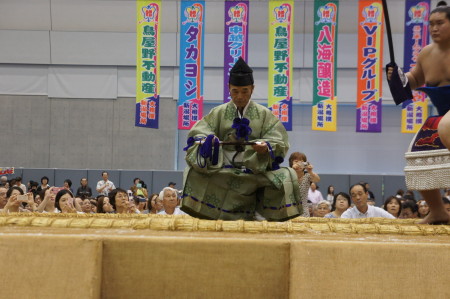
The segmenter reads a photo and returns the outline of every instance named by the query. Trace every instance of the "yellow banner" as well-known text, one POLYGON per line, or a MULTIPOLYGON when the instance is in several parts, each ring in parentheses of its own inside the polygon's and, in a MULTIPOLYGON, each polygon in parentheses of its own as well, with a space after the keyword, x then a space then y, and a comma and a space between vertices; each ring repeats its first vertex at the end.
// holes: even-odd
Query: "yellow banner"
POLYGON ((136 77, 136 101, 135 126, 154 128, 158 128, 159 112, 159 106, 160 58, 160 26, 161 4, 161 0, 149 1, 137 0, 136 10, 137 16, 137 36, 136 40, 137 46, 136 77))
POLYGON ((268 41, 269 45, 268 64, 268 108, 271 109, 273 114, 278 117, 288 131, 292 129, 292 84, 293 62, 293 41, 294 1, 290 0, 286 1, 276 0, 271 0, 269 3, 269 24, 268 41))

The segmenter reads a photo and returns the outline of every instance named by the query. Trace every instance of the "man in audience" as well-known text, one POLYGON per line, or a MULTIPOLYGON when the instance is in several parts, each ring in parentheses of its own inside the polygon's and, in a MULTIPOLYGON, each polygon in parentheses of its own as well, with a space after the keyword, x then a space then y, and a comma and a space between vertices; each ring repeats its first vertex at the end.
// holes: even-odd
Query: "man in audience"
POLYGON ((163 209, 164 207, 163 211, 161 211, 157 214, 166 215, 183 215, 187 214, 180 210, 178 206, 178 202, 177 191, 174 189, 170 187, 166 187, 159 193, 159 198, 162 199, 163 209))
POLYGON ((6 186, 8 182, 8 180, 6 176, 1 176, 0 181, 0 186, 6 186))
POLYGON ((108 177, 108 173, 105 171, 103 171, 102 174, 102 180, 99 181, 96 188, 97 192, 102 195, 108 196, 108 193, 113 190, 116 189, 113 182, 109 181, 108 177))
POLYGON ((78 197, 91 197, 92 195, 92 191, 91 187, 88 186, 88 182, 87 178, 82 178, 80 181, 80 186, 77 190, 76 195, 78 197))
POLYGON ((0 210, 4 208, 7 202, 7 198, 6 196, 8 189, 3 186, 0 186, 0 210))
POLYGON ((350 195, 352 200, 354 204, 354 207, 348 209, 342 214, 341 218, 362 218, 379 217, 395 219, 395 217, 386 211, 378 207, 372 206, 367 204, 369 194, 364 184, 358 183, 359 184, 352 185, 349 190, 350 195))
POLYGON ((26 187, 22 182, 22 177, 19 176, 15 178, 15 185, 19 187, 23 190, 24 194, 28 192, 27 191, 26 187))
POLYGON ((406 200, 402 203, 402 207, 399 219, 405 219, 418 218, 418 207, 415 201, 410 200, 406 200))

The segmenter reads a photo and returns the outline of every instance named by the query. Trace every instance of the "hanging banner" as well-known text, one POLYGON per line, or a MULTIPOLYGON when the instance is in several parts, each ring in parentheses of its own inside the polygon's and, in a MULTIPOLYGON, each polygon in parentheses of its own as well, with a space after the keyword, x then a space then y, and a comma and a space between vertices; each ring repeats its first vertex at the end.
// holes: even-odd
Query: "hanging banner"
MULTIPOLYGON (((420 1, 416 0, 406 0, 405 5, 404 54, 404 73, 409 72, 416 64, 419 52, 428 44, 428 33, 430 6, 430 0, 424 0, 420 1)), ((428 106, 426 94, 419 91, 413 90, 413 98, 402 103, 401 133, 415 133, 420 129, 427 118, 428 114, 428 106)))
POLYGON ((12 174, 14 174, 15 170, 14 171, 14 167, 0 167, 0 176, 12 174))
POLYGON ((180 61, 178 115, 178 129, 190 129, 196 122, 202 118, 203 108, 203 59, 204 29, 205 5, 205 1, 181 1, 180 28, 180 61))
POLYGON ((313 76, 313 96, 312 119, 312 130, 331 131, 336 131, 337 115, 336 80, 337 46, 337 38, 338 1, 330 1, 320 0, 315 2, 314 9, 315 14, 314 25, 314 53, 313 76))
POLYGON ((147 1, 137 0, 137 38, 136 85, 136 101, 135 126, 154 128, 158 128, 159 116, 160 85, 159 87, 160 77, 160 25, 161 1, 147 1))
POLYGON ((249 7, 249 1, 233 1, 227 0, 225 3, 225 15, 224 38, 224 96, 223 98, 225 103, 231 100, 228 87, 229 77, 229 72, 239 58, 240 56, 246 61, 248 61, 248 29, 249 7))
POLYGON ((358 80, 357 87, 357 111, 356 132, 381 132, 382 118, 382 62, 383 40, 383 12, 381 0, 373 0, 371 1, 363 0, 359 1, 358 36, 358 53, 357 76, 358 80))
POLYGON ((292 131, 292 84, 293 62, 293 43, 294 1, 285 1, 269 0, 269 26, 268 39, 269 43, 268 60, 268 108, 271 109, 273 114, 278 117, 288 131, 292 131))

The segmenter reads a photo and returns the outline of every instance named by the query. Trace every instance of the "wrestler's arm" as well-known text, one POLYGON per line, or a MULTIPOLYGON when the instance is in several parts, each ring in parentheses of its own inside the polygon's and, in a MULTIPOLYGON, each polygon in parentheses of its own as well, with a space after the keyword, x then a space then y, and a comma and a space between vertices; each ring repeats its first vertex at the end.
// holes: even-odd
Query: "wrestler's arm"
POLYGON ((425 84, 425 78, 423 70, 422 65, 423 60, 429 52, 427 48, 425 48, 419 53, 416 66, 410 71, 411 72, 406 73, 411 89, 413 90, 425 84))

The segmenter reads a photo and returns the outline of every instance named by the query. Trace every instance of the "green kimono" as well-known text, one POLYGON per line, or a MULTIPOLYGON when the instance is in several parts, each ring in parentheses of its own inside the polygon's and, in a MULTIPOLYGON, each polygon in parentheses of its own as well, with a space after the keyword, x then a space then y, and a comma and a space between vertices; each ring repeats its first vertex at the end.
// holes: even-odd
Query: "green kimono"
MULTIPOLYGON (((188 165, 184 174, 184 188, 181 209, 192 216, 207 219, 238 220, 236 219, 254 220, 255 211, 268 220, 275 221, 283 221, 299 216, 302 212, 297 176, 294 170, 290 168, 279 168, 278 165, 285 156, 289 148, 288 135, 282 123, 266 107, 250 101, 242 116, 250 121, 249 125, 251 132, 248 136, 248 142, 264 141, 269 144, 269 152, 260 154, 253 150, 252 146, 245 146, 242 152, 235 156, 236 150, 235 145, 228 145, 220 146, 217 158, 217 164, 213 166, 212 159, 205 159, 199 155, 199 147, 204 145, 194 144, 187 148, 186 160, 188 165)), ((237 115, 237 109, 231 101, 214 108, 208 115, 194 125, 188 136, 197 139, 214 135, 224 142, 236 141, 236 130, 232 128, 233 122, 237 115)))

